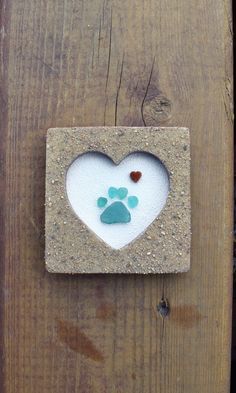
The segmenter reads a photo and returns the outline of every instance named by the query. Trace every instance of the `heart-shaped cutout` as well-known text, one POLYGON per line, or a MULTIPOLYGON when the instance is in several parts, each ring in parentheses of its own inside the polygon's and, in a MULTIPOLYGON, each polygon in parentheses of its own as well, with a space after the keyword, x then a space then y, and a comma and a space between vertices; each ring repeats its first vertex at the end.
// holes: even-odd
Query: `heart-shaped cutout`
POLYGON ((169 177, 166 169, 159 159, 151 154, 142 152, 136 152, 129 155, 125 158, 117 165, 108 157, 102 153, 90 152, 79 156, 70 166, 67 172, 66 183, 67 195, 73 210, 77 215, 97 236, 114 249, 119 249, 127 245, 143 233, 159 214, 165 205, 169 190, 169 177), (134 183, 131 178, 130 175, 134 168, 138 168, 142 174, 142 182, 134 183))

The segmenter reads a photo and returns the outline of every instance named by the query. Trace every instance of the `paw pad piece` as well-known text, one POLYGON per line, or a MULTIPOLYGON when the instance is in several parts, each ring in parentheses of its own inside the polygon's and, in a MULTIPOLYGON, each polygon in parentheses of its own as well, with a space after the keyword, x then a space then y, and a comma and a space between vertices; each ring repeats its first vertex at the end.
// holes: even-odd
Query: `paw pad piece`
POLYGON ((121 223, 127 223, 131 221, 131 217, 130 213, 126 207, 122 202, 117 201, 108 206, 107 209, 100 215, 101 222, 108 224, 121 223))

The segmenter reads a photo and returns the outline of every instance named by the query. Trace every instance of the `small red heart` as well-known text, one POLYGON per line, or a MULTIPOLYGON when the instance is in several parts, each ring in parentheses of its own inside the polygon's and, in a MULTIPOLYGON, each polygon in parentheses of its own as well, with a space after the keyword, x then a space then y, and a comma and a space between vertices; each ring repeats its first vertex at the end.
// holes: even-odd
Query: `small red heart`
POLYGON ((135 182, 136 183, 139 181, 142 175, 143 174, 139 171, 132 171, 130 174, 130 176, 131 180, 135 182))

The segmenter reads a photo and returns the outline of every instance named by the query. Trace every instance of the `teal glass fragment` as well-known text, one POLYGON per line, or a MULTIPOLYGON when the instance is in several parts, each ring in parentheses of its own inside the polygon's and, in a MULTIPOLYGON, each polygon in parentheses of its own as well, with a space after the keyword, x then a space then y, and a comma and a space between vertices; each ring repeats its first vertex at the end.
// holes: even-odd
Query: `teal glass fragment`
POLYGON ((137 197, 135 196, 129 196, 128 199, 128 206, 131 208, 135 208, 138 204, 139 201, 137 197))
POLYGON ((122 187, 118 189, 118 195, 120 200, 121 198, 121 200, 125 198, 126 198, 126 197, 128 193, 128 189, 124 187, 122 187))
POLYGON ((131 217, 130 213, 126 207, 122 202, 116 201, 106 208, 104 212, 101 214, 100 218, 101 222, 108 224, 121 223, 127 223, 131 221, 131 217))
POLYGON ((118 196, 118 189, 114 187, 110 187, 108 190, 108 194, 111 199, 116 198, 114 197, 118 196))
POLYGON ((107 203, 107 198, 103 197, 99 197, 97 201, 97 206, 100 208, 106 207, 105 206, 107 203))

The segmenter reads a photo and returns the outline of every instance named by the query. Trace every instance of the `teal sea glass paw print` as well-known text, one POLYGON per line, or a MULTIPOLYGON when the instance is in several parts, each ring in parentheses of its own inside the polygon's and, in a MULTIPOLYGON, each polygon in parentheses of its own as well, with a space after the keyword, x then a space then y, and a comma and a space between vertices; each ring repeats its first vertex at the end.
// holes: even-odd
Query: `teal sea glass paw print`
POLYGON ((130 212, 126 206, 126 203, 129 208, 133 209, 137 206, 139 202, 138 197, 134 196, 128 196, 128 189, 124 187, 116 188, 111 186, 108 190, 108 197, 111 199, 116 199, 116 201, 107 206, 108 200, 106 197, 99 197, 97 200, 97 206, 100 208, 106 208, 100 216, 100 221, 106 224, 125 223, 129 223, 131 220, 131 216, 130 212))

